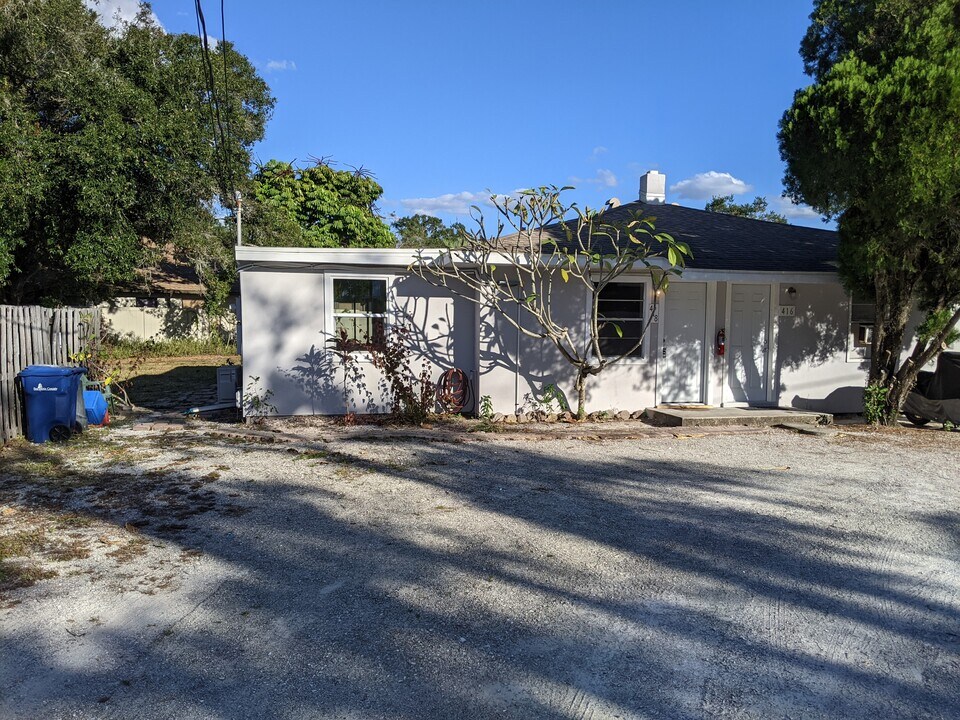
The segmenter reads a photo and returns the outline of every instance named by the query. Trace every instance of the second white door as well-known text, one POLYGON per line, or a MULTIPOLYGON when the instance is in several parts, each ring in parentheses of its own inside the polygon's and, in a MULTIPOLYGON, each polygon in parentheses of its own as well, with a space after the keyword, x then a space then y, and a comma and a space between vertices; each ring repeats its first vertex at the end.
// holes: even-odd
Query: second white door
POLYGON ((731 288, 730 326, 727 330, 727 368, 728 382, 734 402, 754 404, 761 404, 767 402, 767 356, 769 337, 769 311, 770 287, 766 285, 741 285, 733 284, 731 288))
POLYGON ((706 283, 678 282, 670 285, 666 293, 663 339, 663 368, 661 378, 660 400, 665 403, 699 403, 703 401, 703 366, 706 320, 706 283))

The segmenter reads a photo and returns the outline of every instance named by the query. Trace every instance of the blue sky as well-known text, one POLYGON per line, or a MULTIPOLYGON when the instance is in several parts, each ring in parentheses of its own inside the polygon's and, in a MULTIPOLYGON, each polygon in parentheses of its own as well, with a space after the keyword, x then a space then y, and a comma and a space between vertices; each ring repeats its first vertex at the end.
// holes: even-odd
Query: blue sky
MULTIPOLYGON (((809 0, 675 0, 620 2, 371 2, 333 2, 226 0, 226 36, 257 66, 277 97, 276 113, 255 153, 257 158, 308 161, 311 155, 371 169, 385 190, 380 206, 384 213, 430 212, 450 221, 489 195, 542 184, 575 184, 569 199, 596 207, 612 196, 626 202, 637 198, 639 176, 650 168, 667 174, 668 201, 702 208, 712 193, 735 193, 740 201, 763 195, 795 224, 822 225, 816 214, 781 200, 783 167, 776 144, 777 123, 796 89, 809 83, 797 51, 813 5, 809 0)), ((152 8, 168 32, 196 32, 193 3, 186 0, 156 0, 152 8)), ((210 34, 219 36, 219 2, 204 1, 210 34)), ((104 6, 125 8, 135 0, 103 0, 104 6)))

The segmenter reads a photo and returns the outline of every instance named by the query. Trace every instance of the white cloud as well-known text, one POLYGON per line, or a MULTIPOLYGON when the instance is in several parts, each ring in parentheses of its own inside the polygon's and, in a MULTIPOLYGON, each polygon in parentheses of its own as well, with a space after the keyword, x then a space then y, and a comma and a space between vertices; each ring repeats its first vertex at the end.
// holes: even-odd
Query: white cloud
POLYGON ((470 192, 465 191, 457 193, 449 193, 434 197, 414 198, 403 199, 399 202, 406 210, 414 214, 422 214, 436 216, 440 214, 469 215, 471 206, 492 206, 491 192, 470 192))
POLYGON ((596 182, 606 187, 613 187, 617 186, 618 182, 616 175, 611 171, 607 169, 598 169, 597 172, 596 182))
MULTIPOLYGON (((122 24, 134 22, 137 18, 140 8, 140 0, 84 0, 85 5, 96 12, 102 25, 109 28, 115 28, 122 24)), ((151 9, 150 17, 157 26, 163 27, 156 15, 151 9)))
POLYGON ((614 173, 609 169, 599 168, 596 172, 593 178, 583 178, 572 176, 569 179, 570 182, 578 185, 587 184, 595 185, 603 187, 616 187, 618 184, 618 179, 614 173))
POLYGON ((808 205, 794 203, 791 199, 785 196, 778 197, 772 201, 773 209, 788 218, 793 219, 813 219, 822 220, 822 215, 808 205))
POLYGON ((589 160, 592 161, 597 161, 600 157, 608 152, 608 148, 602 145, 594 147, 591 153, 589 160))
POLYGON ((270 59, 266 64, 265 68, 267 72, 296 71, 297 67, 295 62, 291 60, 274 60, 270 59))
POLYGON ((679 197, 694 200, 706 200, 716 195, 738 195, 751 191, 753 186, 725 172, 711 171, 697 174, 690 178, 682 180, 670 186, 671 193, 676 193, 679 197))

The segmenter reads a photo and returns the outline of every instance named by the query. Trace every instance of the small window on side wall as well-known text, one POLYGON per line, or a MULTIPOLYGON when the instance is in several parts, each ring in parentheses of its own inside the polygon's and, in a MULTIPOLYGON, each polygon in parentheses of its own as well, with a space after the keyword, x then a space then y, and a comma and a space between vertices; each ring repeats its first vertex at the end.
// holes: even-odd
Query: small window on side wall
POLYGON ((606 357, 617 357, 628 353, 628 357, 642 357, 642 347, 635 347, 641 338, 644 322, 644 285, 640 283, 621 282, 609 284, 603 288, 598 299, 599 343, 601 351, 606 357))
POLYGON ((871 350, 874 332, 875 318, 875 303, 871 300, 857 296, 853 296, 850 302, 850 330, 848 356, 848 360, 853 361, 871 358, 871 350))
POLYGON ((333 304, 334 336, 336 349, 342 351, 363 351, 383 345, 385 339, 387 286, 386 280, 355 278, 334 278, 333 283, 333 304))

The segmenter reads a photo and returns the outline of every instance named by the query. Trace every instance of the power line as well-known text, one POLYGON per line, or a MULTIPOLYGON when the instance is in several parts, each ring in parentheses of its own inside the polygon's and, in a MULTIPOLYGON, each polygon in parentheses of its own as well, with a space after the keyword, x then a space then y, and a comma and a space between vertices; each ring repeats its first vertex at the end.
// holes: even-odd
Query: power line
MULTIPOLYGON (((225 21, 224 0, 220 0, 221 38, 221 53, 223 68, 224 82, 223 95, 227 114, 231 111, 230 95, 229 90, 227 51, 225 28, 225 21)), ((231 133, 230 120, 229 115, 227 117, 225 138, 233 141, 233 137, 228 137, 231 133)), ((236 186, 231 188, 236 194, 236 186)), ((223 129, 221 126, 221 131, 223 134, 223 129)), ((232 167, 230 171, 232 176, 232 167)))
MULTIPOLYGON (((235 192, 235 186, 232 169, 229 160, 227 141, 227 135, 223 126, 213 66, 210 58, 209 39, 202 7, 201 0, 195 0, 195 8, 205 79, 210 91, 211 105, 211 117, 214 133, 214 149, 220 166, 217 173, 224 202, 229 203, 235 192)), ((225 51, 223 52, 225 69, 226 65, 225 51)), ((221 5, 221 14, 223 9, 221 5)))

